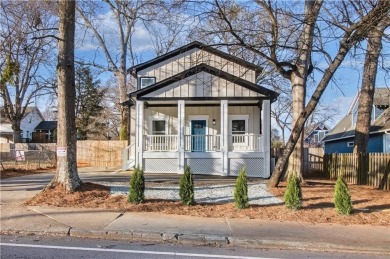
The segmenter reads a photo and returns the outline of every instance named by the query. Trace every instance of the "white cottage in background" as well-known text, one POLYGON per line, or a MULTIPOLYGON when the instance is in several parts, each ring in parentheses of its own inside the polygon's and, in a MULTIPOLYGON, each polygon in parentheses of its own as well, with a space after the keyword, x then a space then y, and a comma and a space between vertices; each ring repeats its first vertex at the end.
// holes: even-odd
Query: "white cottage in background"
MULTIPOLYGON (((34 132, 35 128, 38 124, 44 120, 43 115, 37 107, 26 107, 26 110, 20 124, 22 142, 27 142, 31 141, 32 137, 32 133, 34 132)), ((14 132, 12 128, 12 124, 10 120, 6 117, 5 112, 3 107, 0 107, 0 143, 14 143, 14 132)))
POLYGON ((256 79, 261 70, 258 66, 198 42, 194 42, 154 59, 131 68, 131 72, 138 90, 129 94, 129 105, 135 105, 135 114, 130 114, 130 146, 125 150, 123 170, 138 164, 147 173, 183 173, 185 165, 189 165, 194 174, 221 175, 236 175, 245 164, 249 176, 268 178, 270 174, 270 104, 278 97, 277 93, 256 84, 256 79))

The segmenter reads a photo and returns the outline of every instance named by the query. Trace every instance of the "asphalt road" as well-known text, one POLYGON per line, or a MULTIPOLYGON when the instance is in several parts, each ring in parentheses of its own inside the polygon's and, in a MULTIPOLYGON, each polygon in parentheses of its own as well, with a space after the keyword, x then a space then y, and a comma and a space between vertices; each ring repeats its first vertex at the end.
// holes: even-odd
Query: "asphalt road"
POLYGON ((83 239, 67 237, 27 236, 1 236, 0 252, 2 258, 83 258, 104 259, 108 258, 112 259, 117 258, 146 258, 150 259, 161 258, 244 258, 319 258, 323 259, 330 258, 352 258, 356 259, 369 258, 389 258, 381 255, 365 254, 343 253, 306 251, 296 250, 276 250, 270 249, 264 250, 232 247, 223 248, 204 246, 195 246, 172 244, 168 243, 162 244, 133 242, 90 239, 83 239))

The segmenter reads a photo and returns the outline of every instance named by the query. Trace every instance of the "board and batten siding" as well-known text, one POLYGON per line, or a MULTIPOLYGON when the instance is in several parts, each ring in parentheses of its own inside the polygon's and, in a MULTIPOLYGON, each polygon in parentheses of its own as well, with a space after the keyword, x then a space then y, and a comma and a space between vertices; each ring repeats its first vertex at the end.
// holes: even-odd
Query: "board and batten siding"
POLYGON ((179 81, 148 94, 144 97, 163 98, 169 98, 174 97, 178 98, 191 97, 257 97, 262 97, 263 95, 234 83, 224 79, 217 76, 212 75, 203 71, 199 73, 183 79, 179 81))
POLYGON ((208 65, 216 68, 248 81, 255 83, 255 78, 256 72, 253 70, 236 63, 228 60, 204 50, 196 48, 184 52, 179 55, 173 57, 154 65, 137 72, 138 77, 148 76, 149 77, 156 77, 156 82, 161 81, 186 70, 199 64, 204 63, 208 65))
MULTIPOLYGON (((185 132, 186 136, 191 134, 189 117, 191 116, 208 115, 208 135, 216 135, 220 134, 221 124, 220 111, 220 107, 204 107, 200 106, 198 107, 185 107, 185 125, 186 127, 185 132), (214 118, 216 122, 216 125, 211 125, 214 118)), ((178 128, 177 107, 151 107, 145 110, 144 135, 151 134, 149 123, 149 118, 153 118, 158 119, 165 118, 168 123, 168 130, 167 135, 174 135, 178 134, 178 128)), ((229 106, 228 111, 229 115, 249 115, 248 124, 248 134, 260 134, 260 109, 255 106, 229 106)))

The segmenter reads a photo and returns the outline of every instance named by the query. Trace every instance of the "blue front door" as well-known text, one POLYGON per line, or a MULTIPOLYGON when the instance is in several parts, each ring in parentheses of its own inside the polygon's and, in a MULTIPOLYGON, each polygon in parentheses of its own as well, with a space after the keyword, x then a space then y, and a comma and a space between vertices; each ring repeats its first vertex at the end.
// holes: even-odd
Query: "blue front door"
POLYGON ((205 151, 205 145, 206 125, 206 120, 192 120, 191 123, 192 146, 192 151, 203 152, 205 151))

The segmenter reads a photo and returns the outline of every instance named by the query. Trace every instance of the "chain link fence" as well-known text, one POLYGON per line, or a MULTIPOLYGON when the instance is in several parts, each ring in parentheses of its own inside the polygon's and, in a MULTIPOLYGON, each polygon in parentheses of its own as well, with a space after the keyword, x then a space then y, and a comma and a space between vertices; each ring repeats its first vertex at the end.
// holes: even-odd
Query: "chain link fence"
POLYGON ((18 169, 35 169, 52 167, 56 167, 56 157, 55 144, 53 145, 26 144, 16 144, 0 145, 0 155, 1 168, 2 170, 15 168, 18 169))

